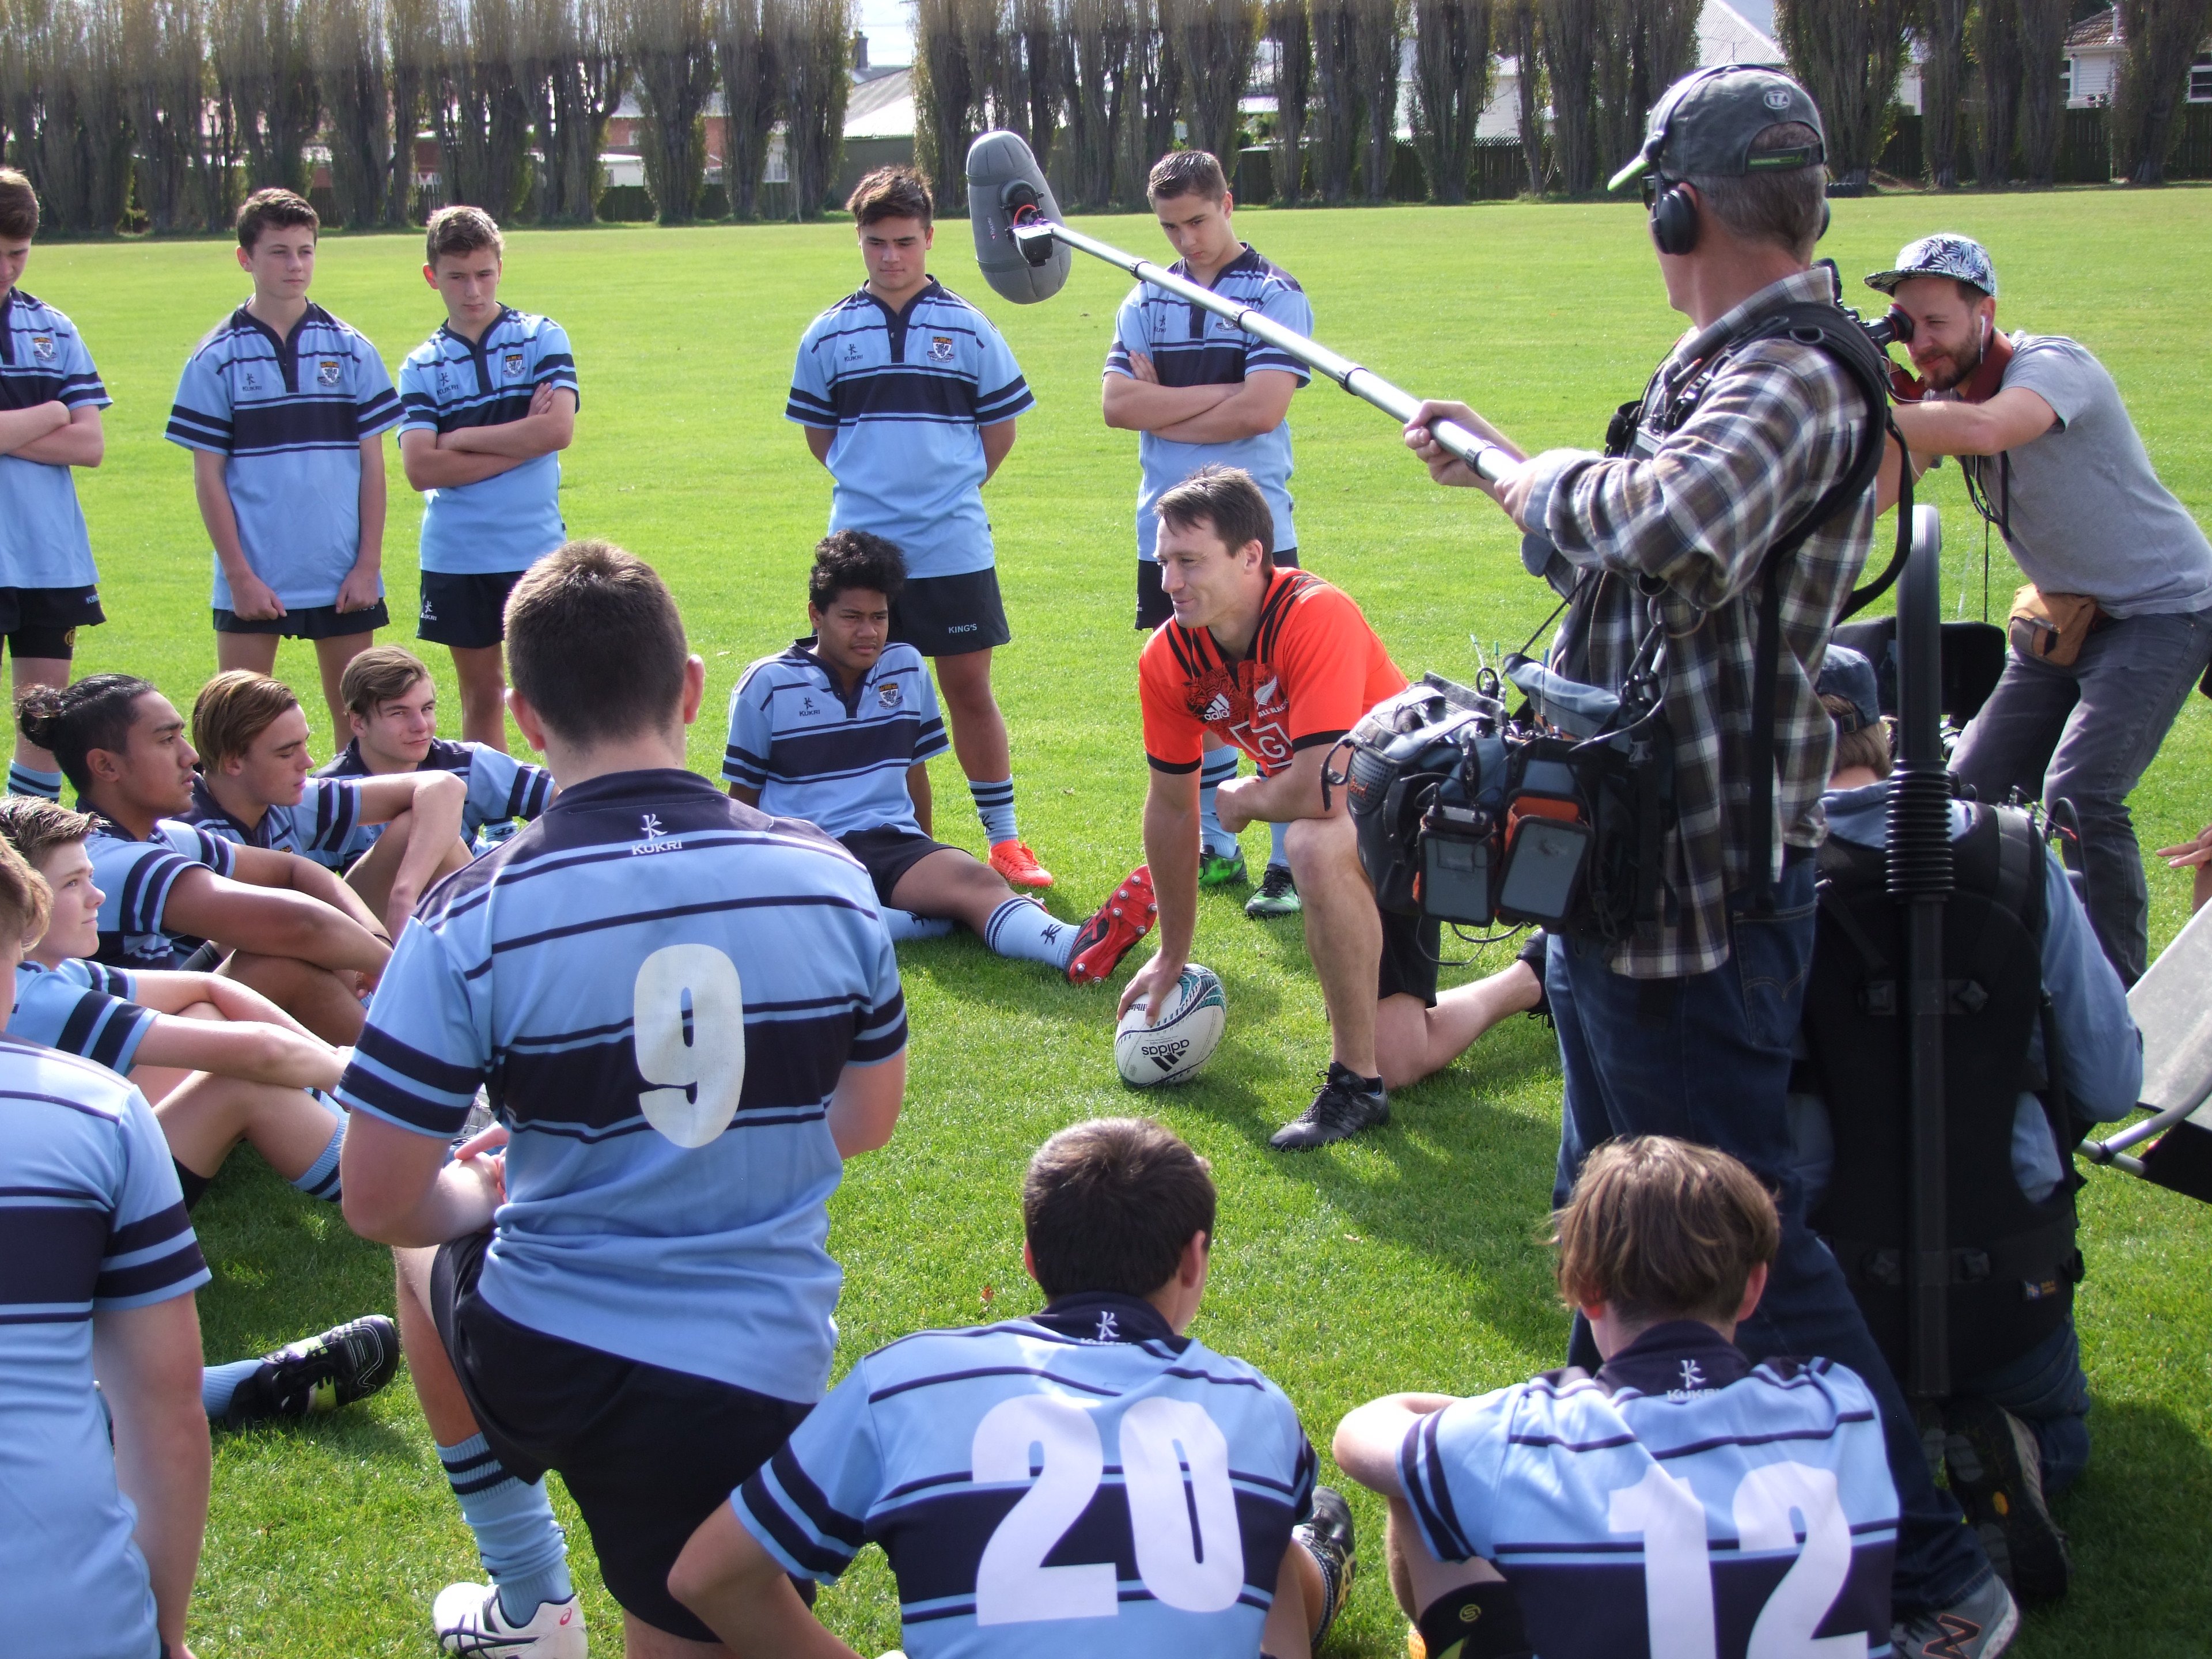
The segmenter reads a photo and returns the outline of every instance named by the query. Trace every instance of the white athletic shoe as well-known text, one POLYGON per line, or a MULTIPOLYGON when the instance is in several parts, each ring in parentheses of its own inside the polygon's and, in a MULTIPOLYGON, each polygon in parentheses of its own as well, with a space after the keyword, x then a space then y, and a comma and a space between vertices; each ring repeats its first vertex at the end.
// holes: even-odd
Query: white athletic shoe
POLYGON ((447 1585, 434 1601, 433 1620, 439 1647, 444 1653, 489 1659, 587 1659, 588 1647, 584 1613, 577 1596, 562 1601, 541 1603, 527 1625, 513 1627, 505 1618, 494 1585, 465 1582, 447 1585))

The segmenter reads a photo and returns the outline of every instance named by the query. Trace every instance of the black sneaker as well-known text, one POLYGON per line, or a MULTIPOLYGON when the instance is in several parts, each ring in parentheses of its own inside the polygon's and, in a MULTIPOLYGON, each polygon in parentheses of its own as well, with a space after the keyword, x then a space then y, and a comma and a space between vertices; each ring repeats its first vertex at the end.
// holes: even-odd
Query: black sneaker
POLYGON ((1324 1588, 1323 1607, 1311 1639, 1312 1649, 1318 1650, 1352 1589, 1358 1569, 1352 1516, 1345 1498, 1334 1489, 1317 1486, 1313 1495, 1313 1515, 1293 1528, 1292 1540, 1306 1549, 1320 1569, 1324 1588))
POLYGON ((2072 1571, 2066 1536, 2051 1517, 2042 1491, 2039 1444, 2027 1424, 1986 1399, 1969 1397, 1952 1401, 1944 1409, 1944 1449, 1949 1486, 1979 1534, 1991 1562, 2024 1606, 2055 1601, 2066 1595, 2072 1571))
POLYGON ((400 1352, 398 1335, 392 1319, 370 1315, 264 1355, 260 1369, 238 1388, 222 1421, 232 1429, 260 1420, 321 1414, 376 1394, 394 1378, 400 1352))
POLYGON ((1993 1659, 2008 1649, 2019 1629, 2019 1609, 2002 1579, 1993 1575, 1962 1601, 1939 1611, 1899 1620, 1893 1626, 1891 1636, 1895 1659, 1993 1659))
POLYGON ((1303 907, 1291 872, 1285 866, 1271 863, 1264 870, 1261 887, 1245 904, 1247 916, 1263 919, 1298 915, 1303 907))
POLYGON ((1306 1110, 1270 1138, 1270 1146, 1278 1150, 1306 1150, 1347 1139, 1365 1128, 1387 1123, 1389 1117, 1389 1097, 1378 1080, 1364 1079, 1338 1062, 1331 1061, 1322 1088, 1306 1110))

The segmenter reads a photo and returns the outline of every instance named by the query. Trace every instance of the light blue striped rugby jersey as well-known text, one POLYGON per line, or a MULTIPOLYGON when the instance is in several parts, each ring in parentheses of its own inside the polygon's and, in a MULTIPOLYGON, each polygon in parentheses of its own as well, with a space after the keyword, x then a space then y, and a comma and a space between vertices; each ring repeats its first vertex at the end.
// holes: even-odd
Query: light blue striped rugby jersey
POLYGON ((832 671, 814 654, 810 637, 750 665, 731 695, 728 741, 722 771, 724 781, 761 792, 760 808, 774 816, 804 818, 836 837, 869 829, 897 828, 921 834, 908 784, 908 769, 945 751, 950 746, 926 661, 911 644, 891 643, 848 696, 832 671))
POLYGON ((95 814, 95 830, 83 843, 93 865, 93 880, 103 895, 97 919, 100 942, 97 961, 122 969, 162 970, 176 968, 203 943, 198 938, 165 927, 166 905, 178 879, 191 867, 205 867, 222 878, 231 876, 234 866, 232 842, 175 819, 157 820, 149 838, 140 842, 105 816, 95 814))
POLYGON ((102 1067, 26 1042, 10 1031, 0 1042, 0 1584, 5 1585, 9 1650, 82 1659, 154 1659, 161 1652, 147 1565, 132 1537, 137 1512, 118 1486, 107 1419, 94 1385, 93 1316, 148 1306, 190 1293, 210 1277, 187 1217, 173 1160, 155 1118, 138 1091, 102 1067))
POLYGON ((131 1071, 139 1046, 160 1015, 136 1003, 132 979, 128 971, 73 957, 54 969, 25 959, 17 969, 15 1003, 5 1029, 15 1036, 94 1061, 123 1076, 131 1071))
POLYGON ((507 1189, 478 1289, 493 1309, 529 1328, 611 1353, 801 1402, 817 1399, 829 1374, 841 1272, 828 1253, 825 1202, 842 1174, 826 1109, 844 1066, 887 1061, 904 1049, 907 1024, 895 958, 867 878, 856 861, 811 826, 756 812, 686 771, 611 774, 564 789, 538 821, 432 889, 402 934, 339 1091, 345 1105, 428 1136, 458 1134, 480 1084, 514 1136, 507 1153, 507 1189))
MULTIPOLYGON (((360 442, 398 425, 402 412, 391 380, 373 345, 352 328, 313 303, 285 340, 241 306, 204 338, 185 365, 167 430, 168 440, 191 449, 226 455, 225 483, 248 565, 290 610, 331 605, 359 553, 360 442)), ((212 605, 220 610, 234 608, 219 559, 215 561, 212 605)))
MULTIPOLYGON (((443 770, 461 776, 468 786, 463 816, 463 836, 472 842, 485 824, 538 818, 553 795, 556 786, 551 772, 540 766, 515 759, 502 751, 475 742, 434 738, 418 770, 443 770)), ((356 823, 337 854, 303 849, 304 854, 334 868, 345 869, 375 844, 386 825, 356 823)), ((334 759, 316 769, 315 777, 359 780, 374 776, 362 759, 357 738, 334 759)))
POLYGON ((1015 418, 1035 404, 1012 349, 982 313, 932 280, 896 315, 864 287, 815 319, 801 338, 786 413, 791 422, 836 432, 826 461, 835 481, 829 529, 871 531, 900 545, 909 579, 934 578, 987 569, 995 562, 991 529, 980 495, 987 469, 979 428, 1015 418))
MULTIPOLYGON (((1310 374, 1297 359, 1242 331, 1235 324, 1146 284, 1138 284, 1121 304, 1105 371, 1133 379, 1132 353, 1150 357, 1160 384, 1174 387, 1243 382, 1251 372, 1267 370, 1291 373, 1304 386, 1310 374)), ((1203 465, 1221 465, 1245 469, 1260 487, 1273 516, 1274 551, 1296 550, 1297 544, 1289 485, 1293 468, 1291 428, 1287 418, 1270 432, 1217 444, 1191 444, 1166 440, 1149 431, 1139 434, 1140 480, 1135 520, 1139 558, 1155 559, 1158 498, 1203 465)), ((1314 319, 1310 301, 1294 278, 1248 246, 1214 278, 1212 291, 1304 335, 1311 335, 1314 319)), ((1188 280, 1188 264, 1177 260, 1170 271, 1188 280)))
MULTIPOLYGON (((71 468, 9 455, 0 456, 0 586, 37 588, 92 586, 98 580, 71 468)), ((0 294, 0 410, 21 410, 58 400, 71 410, 112 404, 82 337, 68 316, 17 288, 0 294)))
POLYGON ((332 863, 358 829, 362 809, 358 782, 311 775, 305 780, 301 799, 295 805, 268 806, 258 823, 249 827, 229 814, 208 787, 204 775, 194 775, 190 825, 210 836, 250 847, 291 853, 332 863))
MULTIPOLYGON (((570 343, 561 326, 548 318, 504 307, 475 343, 443 325, 401 363, 397 388, 404 413, 398 430, 441 434, 468 428, 511 423, 526 416, 538 386, 548 385, 579 391, 570 343)), ((420 568, 441 573, 495 574, 523 570, 567 539, 558 500, 561 473, 558 454, 548 453, 478 483, 426 491, 420 546, 420 568)))
POLYGON ((1069 1659, 1217 1659, 1255 1655, 1291 1528, 1310 1513, 1316 1461, 1289 1400, 1255 1368, 1175 1334, 1150 1304, 1119 1295, 1060 1297, 1037 1316, 975 1328, 921 1332, 866 1355, 731 1501, 736 1518, 792 1573, 834 1582, 867 1541, 883 1547, 899 1583, 904 1650, 914 1659, 1022 1659, 1042 1650, 1069 1659))
POLYGON ((1652 1328, 1591 1378, 1559 1373, 1449 1407, 1415 1425, 1400 1450, 1399 1474, 1425 1544, 1440 1560, 1489 1559, 1516 1589, 1531 1646, 1547 1659, 1644 1659, 1657 1654, 1743 1659, 1755 1624, 1771 1652, 1810 1653, 1814 1635, 1865 1636, 1868 1656, 1888 1655, 1898 1504, 1874 1400, 1855 1373, 1826 1360, 1768 1359, 1755 1367, 1709 1326, 1682 1321, 1652 1328))

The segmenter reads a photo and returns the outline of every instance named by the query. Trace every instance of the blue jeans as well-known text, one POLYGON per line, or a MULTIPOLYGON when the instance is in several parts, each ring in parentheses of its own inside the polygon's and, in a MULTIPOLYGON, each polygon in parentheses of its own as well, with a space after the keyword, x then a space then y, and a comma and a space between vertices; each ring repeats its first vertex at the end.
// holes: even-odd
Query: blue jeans
POLYGON ((1954 1395, 1984 1396, 2023 1419, 2034 1432, 2039 1445, 2043 1488, 2046 1495, 2056 1495, 2078 1480, 2088 1461, 2092 1439, 2086 1422, 2090 1403, 2075 1327, 2070 1318, 2063 1328, 2011 1363, 1956 1383, 1954 1395))
MULTIPOLYGON (((1545 980, 1562 1054, 1566 1095, 1554 1202, 1564 1204, 1587 1152, 1617 1135, 1663 1134, 1717 1147, 1741 1160, 1777 1194, 1783 1232, 1763 1300, 1735 1339, 1748 1357, 1825 1357, 1863 1379, 1880 1408, 1901 1516, 1892 1598, 1899 1619, 1954 1605, 1988 1578, 1990 1563, 1954 1499, 1935 1486, 1912 1412, 1868 1329, 1836 1261, 1808 1227, 1784 1104, 1814 938, 1816 908, 1813 860, 1795 855, 1777 885, 1773 915, 1751 915, 1747 897, 1733 901, 1731 957, 1717 969, 1675 981, 1638 981, 1610 971, 1601 947, 1553 937, 1545 980)), ((1595 1369, 1596 1352, 1579 1315, 1570 1362, 1595 1369)))
POLYGON ((1962 735, 1951 769, 1984 802, 1999 802, 2014 787, 2047 805, 2069 800, 2080 823, 2087 911, 2100 944, 2127 986, 2142 977, 2147 963, 2147 882, 2127 801, 2212 656, 2212 612, 2150 615, 2108 621, 2087 637, 2074 664, 2063 668, 2009 654, 1999 684, 1962 735))

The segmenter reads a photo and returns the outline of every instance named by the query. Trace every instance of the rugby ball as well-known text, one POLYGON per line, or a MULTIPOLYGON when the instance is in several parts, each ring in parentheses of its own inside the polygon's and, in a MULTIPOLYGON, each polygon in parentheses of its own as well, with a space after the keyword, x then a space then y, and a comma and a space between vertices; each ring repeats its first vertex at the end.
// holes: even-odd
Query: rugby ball
POLYGON ((1135 1003, 1118 1024, 1115 1042, 1115 1064, 1123 1080, 1133 1088, 1182 1082, 1199 1070, 1218 1046, 1225 1027, 1225 996, 1220 980, 1209 968, 1189 963, 1164 1000, 1157 1024, 1147 1024, 1145 1001, 1135 1003))

